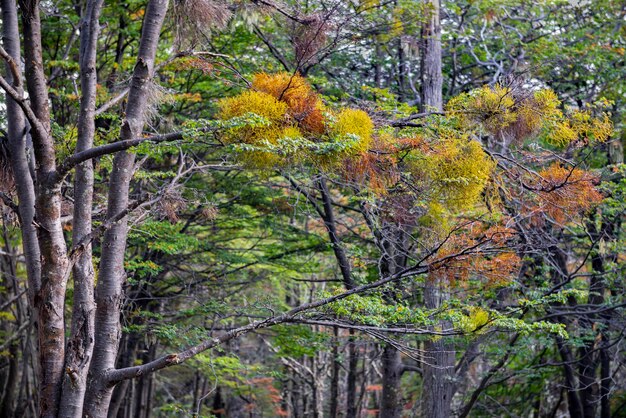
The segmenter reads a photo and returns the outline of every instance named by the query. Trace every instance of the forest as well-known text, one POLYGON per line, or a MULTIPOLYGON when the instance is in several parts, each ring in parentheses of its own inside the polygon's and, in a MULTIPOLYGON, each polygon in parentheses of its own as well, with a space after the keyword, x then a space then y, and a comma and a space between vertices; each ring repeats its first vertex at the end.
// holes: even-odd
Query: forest
POLYGON ((401 418, 496 417, 595 418, 626 417, 626 163, 626 2, 619 0, 1 0, 0 137, 0 418, 261 418, 401 418))

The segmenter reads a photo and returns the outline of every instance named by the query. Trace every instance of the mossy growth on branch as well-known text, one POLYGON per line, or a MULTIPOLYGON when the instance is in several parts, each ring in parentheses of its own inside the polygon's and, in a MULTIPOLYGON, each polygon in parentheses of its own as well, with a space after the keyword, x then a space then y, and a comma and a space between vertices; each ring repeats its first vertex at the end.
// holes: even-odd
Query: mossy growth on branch
POLYGON ((250 114, 259 116, 267 120, 263 126, 239 126, 225 131, 222 136, 224 143, 234 145, 239 152, 241 161, 248 166, 260 168, 269 168, 303 162, 310 162, 323 168, 327 168, 349 156, 367 152, 372 140, 374 124, 365 111, 345 108, 335 113, 325 107, 321 99, 303 76, 283 72, 274 74, 260 73, 255 75, 249 89, 236 96, 220 100, 218 117, 224 121, 250 114))
POLYGON ((574 110, 563 107, 556 94, 548 88, 531 91, 518 85, 508 86, 497 85, 483 87, 460 95, 450 100, 447 105, 447 110, 457 121, 458 125, 468 128, 472 126, 507 143, 519 144, 530 138, 538 138, 553 146, 564 147, 576 141, 587 143, 591 141, 605 142, 609 137, 613 128, 607 114, 600 112, 596 116, 592 109, 574 110))

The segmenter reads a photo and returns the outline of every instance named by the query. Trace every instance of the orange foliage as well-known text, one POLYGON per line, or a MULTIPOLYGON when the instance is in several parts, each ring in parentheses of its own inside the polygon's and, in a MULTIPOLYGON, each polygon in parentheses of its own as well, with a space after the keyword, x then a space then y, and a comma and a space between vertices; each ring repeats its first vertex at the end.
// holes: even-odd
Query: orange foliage
POLYGON ((298 74, 294 75, 284 72, 275 74, 259 73, 254 76, 252 84, 253 89, 270 95, 278 100, 287 104, 289 114, 298 124, 305 131, 316 134, 320 134, 324 133, 325 129, 324 117, 322 111, 322 103, 319 97, 304 78, 298 74))
MULTIPOLYGON (((601 201, 604 197, 594 188, 599 179, 591 173, 577 168, 570 169, 556 163, 539 172, 540 179, 535 183, 538 190, 536 204, 528 208, 533 212, 546 214, 559 225, 563 225, 574 218, 586 212, 601 201)), ((535 222, 540 221, 535 218, 535 222)))
MULTIPOLYGON (((270 377, 260 377, 256 378, 249 379, 249 383, 266 391, 266 397, 274 406, 274 411, 277 416, 286 416, 288 415, 285 410, 280 407, 280 404, 282 400, 282 397, 279 390, 273 385, 274 379, 270 377)), ((257 404, 252 403, 246 406, 249 407, 253 410, 257 408, 257 404)), ((256 397, 253 393, 251 398, 255 399, 256 397)))
POLYGON ((501 225, 487 227, 479 222, 473 222, 468 226, 455 232, 433 257, 430 266, 429 276, 431 280, 440 279, 452 285, 466 282, 472 277, 480 279, 488 285, 493 286, 503 285, 507 283, 520 267, 521 261, 517 255, 507 251, 508 243, 514 236, 514 231, 501 225))
POLYGON ((345 163, 342 168, 344 176, 350 181, 360 184, 367 184, 371 190, 379 194, 385 194, 389 187, 399 180, 399 175, 396 164, 396 159, 392 152, 392 148, 385 142, 378 138, 373 140, 372 150, 363 152, 351 158, 346 159, 345 163))

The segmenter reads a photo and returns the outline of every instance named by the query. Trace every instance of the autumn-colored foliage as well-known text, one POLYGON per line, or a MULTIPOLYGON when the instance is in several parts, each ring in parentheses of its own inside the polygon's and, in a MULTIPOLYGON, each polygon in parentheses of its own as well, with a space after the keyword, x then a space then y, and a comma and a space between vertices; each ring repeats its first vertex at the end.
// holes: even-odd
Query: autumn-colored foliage
POLYGON ((345 178, 354 183, 367 186, 372 191, 380 195, 386 194, 389 188, 398 182, 400 175, 397 165, 396 151, 389 137, 380 134, 378 137, 372 138, 370 149, 346 159, 342 167, 342 174, 345 178))
POLYGON ((536 214, 545 214, 558 224, 563 225, 587 211, 604 199, 595 186, 598 181, 598 177, 591 173, 578 168, 568 168, 556 163, 538 172, 539 177, 536 181, 537 194, 534 205, 530 206, 529 210, 536 216, 532 217, 540 222, 537 218, 536 214))
POLYGON ((548 143, 562 147, 578 140, 584 142, 594 141, 603 142, 607 140, 612 130, 612 124, 605 113, 595 118, 589 110, 580 110, 565 112, 561 111, 561 103, 556 94, 550 89, 542 89, 532 92, 518 86, 508 86, 497 85, 493 87, 485 86, 470 92, 462 94, 450 100, 447 106, 448 111, 457 118, 460 124, 466 126, 474 124, 499 140, 509 143, 519 143, 530 137, 540 134, 548 143))
POLYGON ((407 159, 407 168, 415 182, 422 188, 426 190, 431 199, 451 209, 458 210, 471 208, 478 200, 493 171, 495 164, 483 150, 479 143, 466 137, 451 133, 447 135, 442 135, 439 140, 431 142, 425 152, 418 148, 407 159))
POLYGON ((481 281, 490 286, 506 285, 510 281, 521 265, 519 256, 507 249, 510 241, 516 236, 514 231, 501 225, 488 226, 480 222, 471 222, 470 224, 456 230, 433 256, 429 276, 431 280, 437 279, 450 285, 462 284, 473 278, 481 281))
POLYGON ((264 118, 266 123, 251 126, 246 124, 229 129, 222 135, 227 144, 251 145, 242 149, 241 160, 251 166, 264 168, 287 162, 283 157, 290 155, 289 163, 300 161, 308 161, 326 168, 346 157, 366 153, 372 142, 374 131, 374 124, 365 111, 353 109, 341 109, 337 114, 325 109, 321 100, 306 79, 298 74, 282 73, 273 74, 259 73, 254 76, 250 89, 236 96, 218 101, 219 118, 226 121, 245 117, 252 114, 264 118))
POLYGON ((323 105, 318 95, 304 78, 298 74, 291 74, 284 72, 272 74, 259 73, 254 76, 251 89, 268 94, 287 105, 289 116, 295 120, 298 125, 302 127, 303 131, 318 135, 324 133, 325 127, 325 122, 323 114, 323 105))

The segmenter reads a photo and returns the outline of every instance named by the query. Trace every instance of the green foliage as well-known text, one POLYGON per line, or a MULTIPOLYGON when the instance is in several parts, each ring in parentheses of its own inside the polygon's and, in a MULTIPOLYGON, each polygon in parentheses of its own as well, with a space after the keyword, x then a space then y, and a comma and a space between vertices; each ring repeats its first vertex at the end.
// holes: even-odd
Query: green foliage
POLYGON ((298 325, 280 325, 272 328, 272 333, 275 333, 274 341, 279 350, 277 354, 280 356, 294 357, 296 358, 304 356, 313 356, 319 351, 328 346, 329 337, 326 333, 312 331, 310 327, 298 325))

